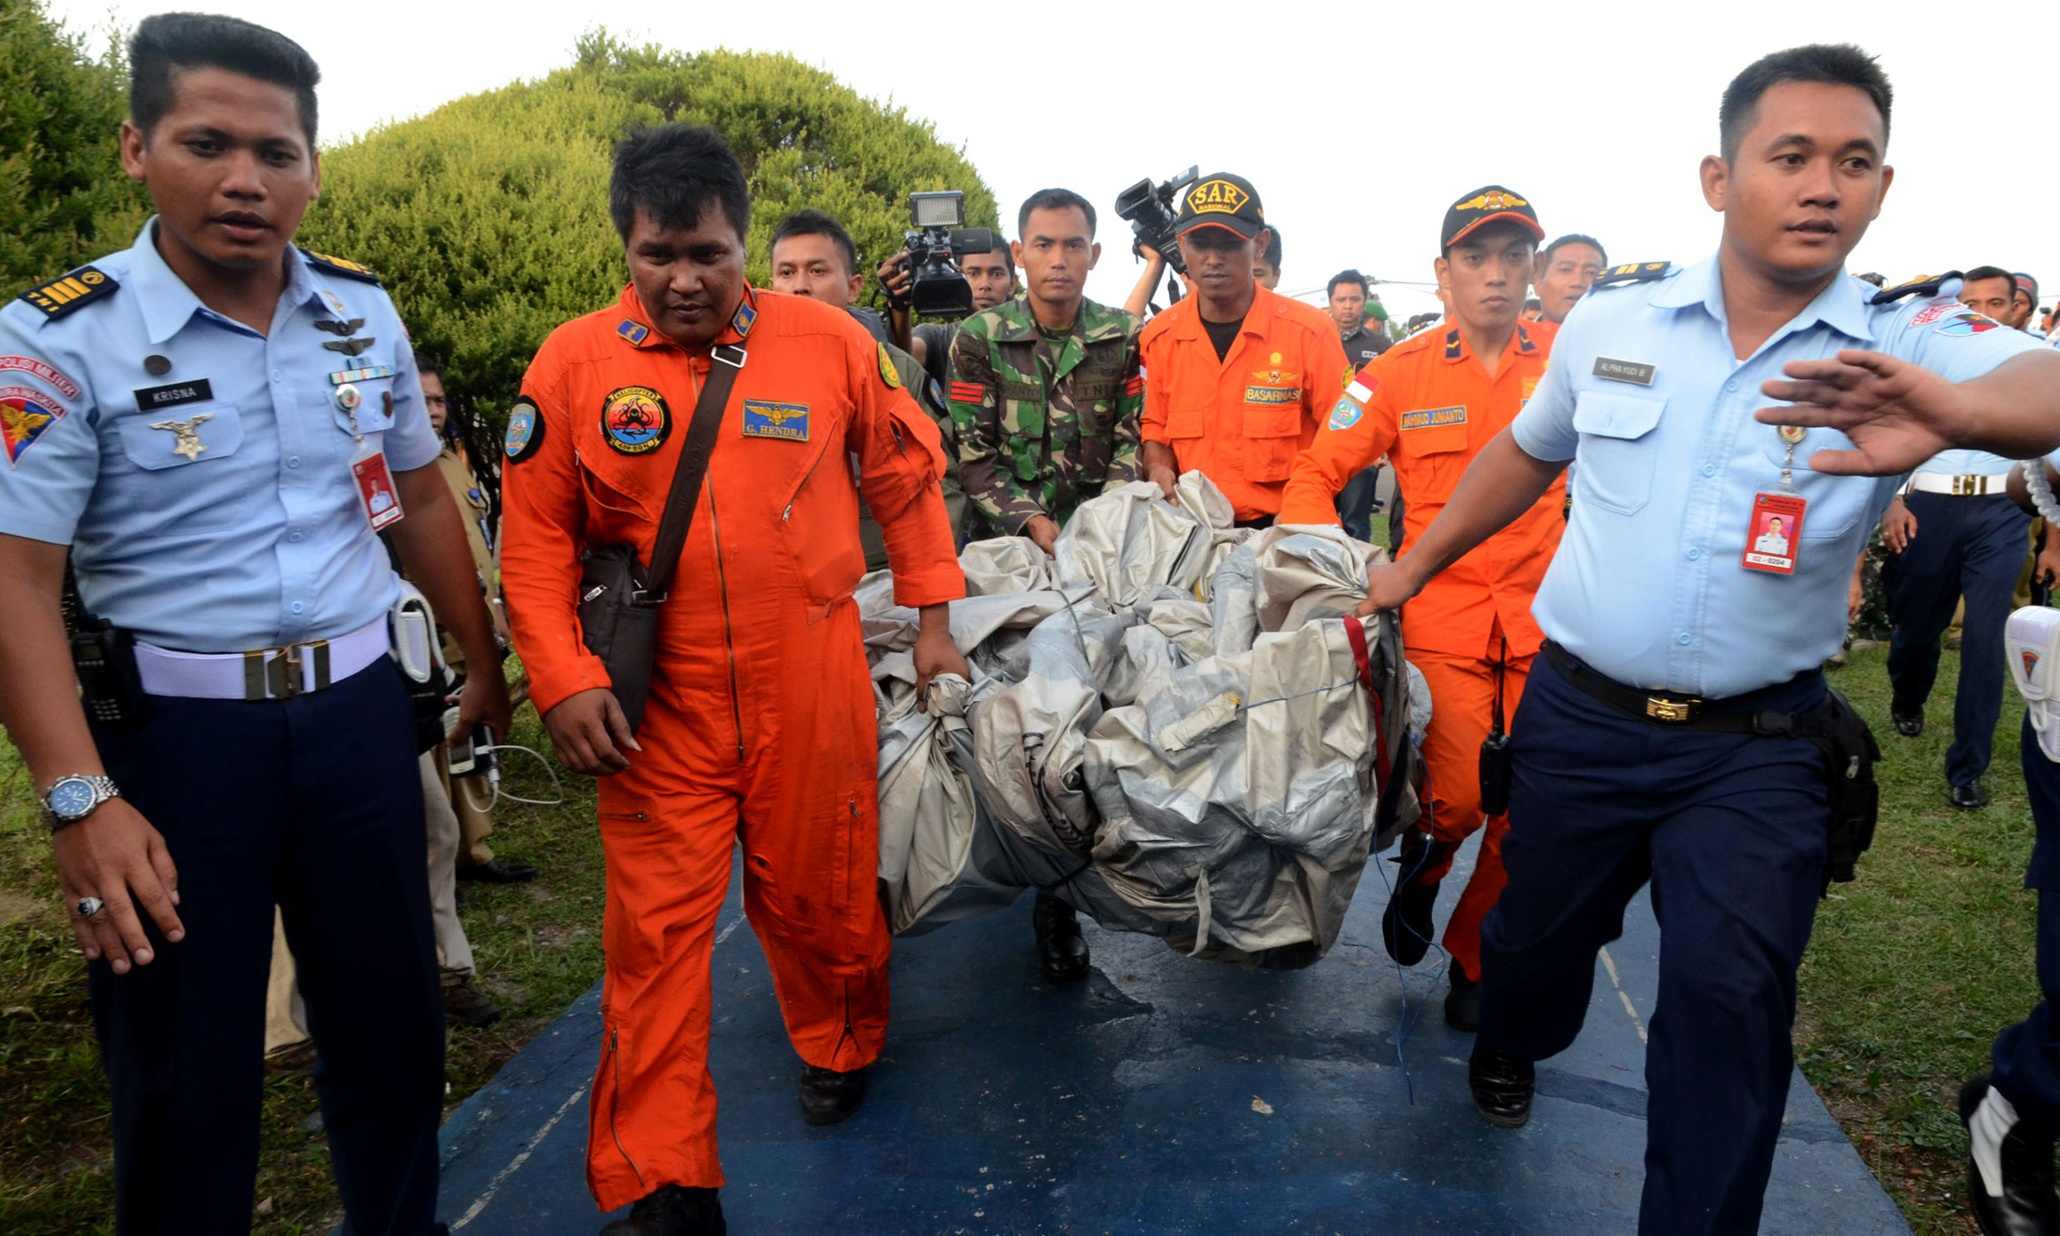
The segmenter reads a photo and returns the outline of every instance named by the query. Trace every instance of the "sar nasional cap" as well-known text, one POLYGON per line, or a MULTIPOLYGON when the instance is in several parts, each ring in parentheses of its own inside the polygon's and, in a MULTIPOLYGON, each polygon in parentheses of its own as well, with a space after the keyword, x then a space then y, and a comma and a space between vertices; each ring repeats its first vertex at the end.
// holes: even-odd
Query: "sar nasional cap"
POLYGON ((1517 222, 1530 233, 1535 241, 1544 241, 1545 234, 1530 203, 1507 188, 1497 185, 1491 185, 1462 196, 1448 209, 1441 232, 1441 248, 1448 248, 1482 226, 1498 220, 1511 220, 1517 222))
POLYGON ((1181 204, 1174 227, 1176 237, 1203 226, 1221 226, 1245 239, 1254 239, 1266 226, 1262 205, 1256 190, 1248 180, 1231 173, 1219 172, 1202 178, 1189 189, 1181 204))

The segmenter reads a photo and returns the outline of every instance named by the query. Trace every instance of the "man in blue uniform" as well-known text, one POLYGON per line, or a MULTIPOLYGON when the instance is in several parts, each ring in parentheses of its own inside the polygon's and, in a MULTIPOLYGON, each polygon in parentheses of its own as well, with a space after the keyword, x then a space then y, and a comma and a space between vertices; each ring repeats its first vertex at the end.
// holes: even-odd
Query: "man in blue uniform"
MULTIPOLYGON (((1963 810, 1983 809, 1989 801, 1981 779, 1990 761, 1993 736, 2001 710, 2005 666, 2001 643, 2016 584, 2027 553, 2028 517, 2003 492, 2012 461, 1988 452, 1953 448, 1922 463, 1881 519, 1882 540, 1891 552, 1882 576, 1893 630, 1887 667, 1892 687, 1891 718, 1899 735, 1915 738, 1924 729, 1924 708, 1940 666, 1940 642, 1963 596, 1966 604, 1954 715, 1954 740, 1946 752, 1944 768, 1950 805, 1963 810)), ((1981 266, 1967 271, 1958 300, 1991 322, 2012 312, 2013 275, 1997 266, 1981 266)), ((1955 329, 1976 327, 1956 319, 1955 329)))
POLYGON ((1620 934, 1624 907, 1648 878, 1665 941, 1647 1059, 1648 1143, 1640 1231, 1647 1236, 1756 1232, 1791 1073, 1795 975, 1827 873, 1830 763, 1807 734, 1829 726, 1821 663, 1841 646, 1851 565, 1896 484, 1893 478, 1951 445, 2031 457, 2060 445, 2060 359, 1943 297, 1880 292, 1842 271, 1886 194, 1890 87, 1874 60, 1851 46, 1808 46, 1764 57, 1730 83, 1720 108, 1722 152, 1702 161, 1702 191, 1725 219, 1717 255, 1685 269, 1660 262, 1616 268, 1564 324, 1547 375, 1511 428, 1482 450, 1439 517, 1398 563, 1372 571, 1368 608, 1390 609, 1537 500, 1570 460, 1576 460, 1571 522, 1533 610, 1548 639, 1512 728, 1508 886, 1483 927, 1481 1029, 1469 1070, 1476 1108, 1491 1122, 1514 1127, 1528 1119, 1536 1062, 1570 1045, 1588 1007, 1598 949, 1620 934), (1755 551, 1779 515, 1787 554, 1755 551))
MULTIPOLYGON (((1960 1091, 1959 1112, 1969 1132, 1968 1190, 1971 1207, 1985 1236, 2052 1236, 2060 1231, 2060 1203, 2056 1203, 2054 1168, 2055 1137, 2060 1135, 2060 1006, 2060 896, 2045 895, 2060 890, 2060 765, 2041 742, 2041 729, 2051 732, 2057 720, 2054 700, 2031 702, 2021 728, 2020 759, 2036 833, 2024 884, 2038 893, 2036 967, 2043 999, 2025 1020, 2003 1030, 1992 1045, 1992 1071, 1969 1080, 1960 1091), (2042 723, 2034 725, 2033 711, 2043 712, 2042 723)), ((2054 671, 2034 652, 2023 659, 2025 677, 2043 688, 2054 671)), ((2020 475, 2009 479, 2009 495, 2029 511, 2031 505, 2020 475)), ((2043 464, 2049 484, 2055 481, 2057 454, 2043 464)))
MULTIPOLYGON (((131 119, 120 132, 124 167, 147 186, 157 211, 134 245, 23 294, 0 317, 0 714, 48 808, 59 881, 88 969, 96 1027, 112 1091, 118 1233, 248 1232, 258 1145, 264 1006, 275 902, 295 954, 318 1055, 317 1083, 348 1230, 360 1236, 427 1236, 435 1225, 443 1037, 425 871, 425 826, 409 696, 390 654, 388 614, 400 591, 374 526, 389 528, 403 561, 475 666, 498 661, 401 322, 385 293, 362 267, 296 250, 290 240, 318 185, 314 61, 284 36, 234 19, 176 13, 144 19, 131 42, 131 119), (70 642, 61 605, 68 551, 82 610, 70 642)), ((458 729, 507 722, 506 686, 491 672, 467 679, 458 729)))

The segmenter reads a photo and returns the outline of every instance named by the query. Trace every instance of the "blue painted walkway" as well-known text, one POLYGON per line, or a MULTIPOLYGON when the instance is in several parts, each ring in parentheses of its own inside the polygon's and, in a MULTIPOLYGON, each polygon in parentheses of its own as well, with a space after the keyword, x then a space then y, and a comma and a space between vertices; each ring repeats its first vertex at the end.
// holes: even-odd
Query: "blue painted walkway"
MULTIPOLYGON (((1384 875, 1369 869, 1338 947, 1313 969, 1290 973, 1251 972, 1183 959, 1152 939, 1088 929, 1097 970, 1085 983, 1057 988, 1042 981, 1030 954, 1029 904, 896 944, 893 1030, 864 1107, 846 1125, 817 1130, 801 1123, 794 1093, 800 1067, 784 1037, 756 939, 742 921, 734 879, 715 957, 717 1004, 712 1066, 721 1095, 726 1214, 737 1236, 886 1236, 901 1233, 1474 1233, 1483 1235, 1633 1233, 1643 1167, 1642 1027, 1656 990, 1657 930, 1642 899, 1599 973, 1586 1030, 1574 1048, 1542 1066, 1532 1122, 1516 1133, 1489 1129, 1471 1113, 1464 1068, 1472 1040, 1442 1024, 1443 975, 1428 962, 1403 976, 1385 956, 1378 937, 1384 875)), ((583 1180, 586 1094, 599 1042, 597 990, 577 1003, 455 1114, 444 1129, 444 1215, 463 1236, 569 1236, 601 1226, 583 1180)), ((1795 1079, 1762 1232, 1790 1236, 1910 1231, 1801 1076, 1795 1079)), ((1469 868, 1447 880, 1441 923, 1469 868)))

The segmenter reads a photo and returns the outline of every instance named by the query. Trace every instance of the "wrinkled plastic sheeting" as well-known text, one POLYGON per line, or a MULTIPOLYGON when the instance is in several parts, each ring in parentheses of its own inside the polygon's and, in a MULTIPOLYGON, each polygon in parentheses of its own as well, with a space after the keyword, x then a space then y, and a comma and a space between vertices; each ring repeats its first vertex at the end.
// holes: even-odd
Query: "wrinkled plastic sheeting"
POLYGON ((959 556, 969 596, 987 596, 1046 590, 1052 588, 1057 579, 1052 558, 1030 538, 1018 536, 994 538, 968 543, 959 556))
POLYGON ((1263 531, 1250 542, 1256 558, 1255 600, 1259 625, 1268 632, 1291 630, 1313 620, 1349 614, 1368 594, 1366 547, 1335 526, 1276 526, 1263 531))
POLYGON ((1286 633, 1262 635, 1250 652, 1207 659, 1175 672, 1165 687, 1139 704, 1108 710, 1090 738, 1089 776, 1102 824, 1094 854, 1112 892, 1154 922, 1156 931, 1190 954, 1257 964, 1308 964, 1333 944, 1373 841, 1376 807, 1373 720, 1344 621, 1328 621, 1286 633))
POLYGON ((1164 493, 1155 483, 1138 481, 1109 490, 1077 508, 1054 545, 1056 572, 1060 579, 1091 581, 1107 604, 1115 608, 1132 605, 1163 584, 1186 591, 1194 586, 1209 554, 1210 532, 1192 513, 1164 500, 1164 493))

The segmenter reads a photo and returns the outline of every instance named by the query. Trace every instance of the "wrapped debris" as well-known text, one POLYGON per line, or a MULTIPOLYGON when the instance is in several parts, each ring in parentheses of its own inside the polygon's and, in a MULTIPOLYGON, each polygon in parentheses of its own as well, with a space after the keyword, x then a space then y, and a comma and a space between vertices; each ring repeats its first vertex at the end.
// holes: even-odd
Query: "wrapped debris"
POLYGON ((1413 780, 1412 681, 1392 618, 1353 619, 1368 563, 1386 556, 1332 528, 1274 528, 1255 534, 1230 528, 1230 506, 1200 473, 1186 475, 1172 504, 1151 484, 1126 485, 1081 506, 1048 559, 1021 537, 974 543, 962 556, 980 594, 953 605, 952 635, 975 669, 974 684, 950 677, 931 684, 929 712, 913 706, 914 612, 894 607, 883 577, 870 577, 859 591, 881 716, 881 875, 893 930, 904 934, 1007 905, 1026 887, 1046 888, 1110 928, 1157 934, 1190 955, 1263 966, 1309 965, 1332 946, 1367 858, 1417 818, 1413 780))

